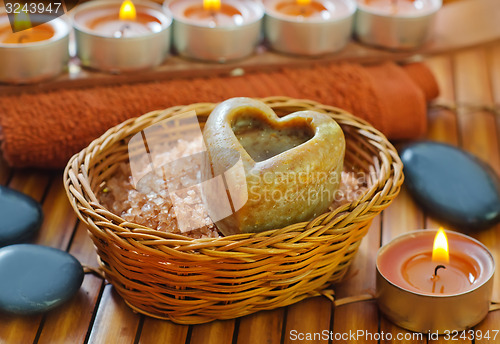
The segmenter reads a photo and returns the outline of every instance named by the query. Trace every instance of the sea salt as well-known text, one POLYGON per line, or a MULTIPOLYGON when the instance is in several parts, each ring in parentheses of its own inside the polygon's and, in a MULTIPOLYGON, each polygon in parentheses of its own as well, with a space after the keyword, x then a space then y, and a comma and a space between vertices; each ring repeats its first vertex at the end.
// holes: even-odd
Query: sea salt
MULTIPOLYGON (((165 232, 184 235, 191 238, 216 238, 221 236, 211 219, 203 202, 200 184, 202 165, 198 153, 202 144, 201 140, 181 140, 174 144, 164 147, 165 152, 154 156, 153 166, 160 166, 151 171, 148 157, 143 158, 144 171, 134 171, 141 177, 135 188, 130 163, 126 162, 121 163, 115 174, 107 180, 99 196, 102 204, 109 210, 127 221, 165 232)), ((352 172, 342 172, 341 182, 334 201, 328 210, 332 210, 342 205, 359 199, 367 189, 366 181, 357 174, 352 172)))

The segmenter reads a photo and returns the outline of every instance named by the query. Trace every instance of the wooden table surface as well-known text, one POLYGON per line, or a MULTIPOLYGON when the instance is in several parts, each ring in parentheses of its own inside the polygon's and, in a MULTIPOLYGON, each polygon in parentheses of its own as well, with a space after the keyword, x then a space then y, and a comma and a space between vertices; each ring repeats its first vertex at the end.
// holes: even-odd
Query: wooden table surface
MULTIPOLYGON (((378 311, 374 300, 336 307, 326 298, 312 298, 288 307, 259 313, 238 319, 193 326, 185 326, 154 319, 135 313, 127 307, 111 286, 95 275, 87 274, 79 293, 66 304, 45 314, 25 317, 0 314, 0 342, 12 344, 37 343, 193 343, 236 344, 257 343, 407 343, 500 343, 500 333, 495 340, 455 341, 418 339, 387 321, 378 311), (340 334, 363 330, 373 334, 385 333, 385 339, 380 340, 365 338, 341 340, 294 341, 294 333, 313 333, 327 330, 340 334), (407 340, 397 340, 398 335, 406 336, 407 340), (387 332, 393 336, 392 340, 387 340, 387 332)), ((500 110, 500 44, 425 59, 438 79, 441 89, 439 103, 458 104, 456 111, 431 107, 428 139, 457 145, 486 161, 500 174, 500 110)), ((42 202, 45 215, 44 223, 34 242, 68 251, 86 265, 97 266, 94 249, 84 227, 79 223, 66 198, 62 182, 62 173, 36 170, 11 170, 0 160, 0 183, 21 191, 42 202)), ((375 285, 375 256, 378 248, 399 234, 422 228, 438 228, 440 223, 423 212, 404 190, 388 209, 375 219, 345 280, 334 287, 337 298, 373 292, 375 285)), ((493 298, 500 302, 500 225, 473 235, 490 249, 498 263, 493 298)), ((492 312, 475 330, 500 330, 500 311, 492 312)))

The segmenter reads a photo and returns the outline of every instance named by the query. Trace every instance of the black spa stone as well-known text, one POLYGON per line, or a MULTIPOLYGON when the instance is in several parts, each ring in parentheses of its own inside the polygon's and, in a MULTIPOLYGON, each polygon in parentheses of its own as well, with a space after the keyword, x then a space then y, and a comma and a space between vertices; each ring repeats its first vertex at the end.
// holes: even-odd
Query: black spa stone
POLYGON ((26 315, 43 312, 56 307, 71 298, 79 289, 83 280, 84 274, 81 264, 71 255, 63 251, 50 247, 27 244, 18 244, 5 247, 0 250, 0 309, 7 312, 26 315))
POLYGON ((28 196, 19 192, 0 185, 0 247, 6 246, 12 244, 24 242, 30 239, 40 227, 43 219, 43 213, 40 204, 28 196))
POLYGON ((489 166, 470 154, 452 146, 444 144, 431 142, 419 142, 406 147, 400 154, 404 165, 405 181, 408 189, 417 202, 432 215, 458 228, 465 229, 482 229, 493 225, 500 220, 500 179, 489 166))

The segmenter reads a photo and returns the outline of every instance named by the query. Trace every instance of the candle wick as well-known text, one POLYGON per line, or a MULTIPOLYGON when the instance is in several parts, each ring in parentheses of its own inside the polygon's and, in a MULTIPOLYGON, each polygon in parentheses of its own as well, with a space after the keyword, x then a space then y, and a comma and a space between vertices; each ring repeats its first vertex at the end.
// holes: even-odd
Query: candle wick
POLYGON ((18 39, 18 43, 22 43, 24 39, 25 39, 29 36, 22 34, 24 35, 21 35, 18 39))
POLYGON ((210 16, 215 25, 217 25, 217 15, 216 11, 211 10, 213 11, 210 12, 210 16))
POLYGON ((115 37, 122 38, 120 37, 124 37, 125 33, 126 30, 130 29, 130 28, 129 24, 124 24, 115 35, 115 37))
POLYGON ((440 265, 436 266, 436 267, 434 271, 434 277, 438 277, 437 274, 439 269, 445 269, 447 268, 443 265, 440 265))

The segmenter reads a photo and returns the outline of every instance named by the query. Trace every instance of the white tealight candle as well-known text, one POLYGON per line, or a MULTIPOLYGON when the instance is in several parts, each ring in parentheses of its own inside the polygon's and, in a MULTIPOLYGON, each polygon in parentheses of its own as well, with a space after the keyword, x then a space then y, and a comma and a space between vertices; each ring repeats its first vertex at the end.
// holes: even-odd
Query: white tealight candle
POLYGON ((10 24, 8 16, 5 12, 0 12, 0 82, 19 84, 32 83, 37 82, 57 76, 66 68, 69 57, 68 44, 69 46, 69 35, 70 27, 63 19, 37 14, 29 16, 26 14, 17 16, 16 20, 24 20, 27 28, 31 26, 30 20, 34 23, 44 23, 27 29, 13 33, 10 24))
POLYGON ((368 8, 375 13, 385 15, 409 15, 411 16, 431 13, 435 11, 436 7, 435 1, 431 0, 362 0, 358 2, 360 8, 368 8))
POLYGON ((111 1, 93 1, 79 6, 73 10, 73 15, 77 48, 77 54, 84 66, 111 72, 119 72, 139 70, 153 67, 162 63, 169 52, 170 44, 170 30, 171 20, 157 4, 145 2, 138 2, 134 5, 130 0, 126 0, 122 3, 111 1))
POLYGON ((335 52, 343 48, 350 38, 352 30, 352 20, 356 7, 354 1, 348 0, 264 0, 266 11, 265 28, 266 38, 273 49, 281 52, 299 55, 317 55, 335 52))
POLYGON ((251 54, 260 40, 261 22, 264 12, 260 3, 255 1, 233 0, 166 0, 164 5, 172 14, 174 19, 173 30, 173 44, 179 54, 191 58, 222 62, 243 58, 251 54))
POLYGON ((442 4, 442 0, 358 0, 358 10, 356 16, 355 34, 360 41, 367 44, 394 49, 413 49, 419 47, 428 40, 433 19, 436 13, 440 8, 442 4))

